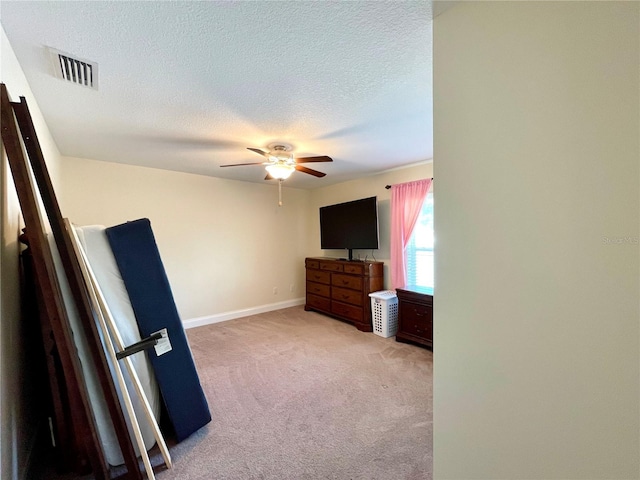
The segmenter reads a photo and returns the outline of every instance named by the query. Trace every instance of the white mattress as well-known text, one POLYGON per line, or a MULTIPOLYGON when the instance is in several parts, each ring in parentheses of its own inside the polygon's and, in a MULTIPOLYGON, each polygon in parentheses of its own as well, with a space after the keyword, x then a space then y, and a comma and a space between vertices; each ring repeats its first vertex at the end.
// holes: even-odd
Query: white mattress
MULTIPOLYGON (((110 310, 126 347, 141 340, 137 324, 128 295, 108 242, 103 226, 75 227, 75 229, 110 310)), ((95 370, 91 362, 83 327, 80 323, 60 261, 57 249, 50 239, 62 292, 74 334, 97 427, 99 437, 107 462, 111 465, 121 465, 124 461, 95 370)), ((161 398, 152 368, 145 353, 141 352, 130 356, 156 419, 159 421, 161 398)), ((141 402, 136 393, 123 361, 119 361, 121 365, 147 450, 154 446, 155 440, 152 427, 146 418, 141 402)), ((110 365, 120 400, 121 396, 113 371, 113 365, 110 365)), ((136 454, 140 454, 136 442, 132 439, 136 454)))

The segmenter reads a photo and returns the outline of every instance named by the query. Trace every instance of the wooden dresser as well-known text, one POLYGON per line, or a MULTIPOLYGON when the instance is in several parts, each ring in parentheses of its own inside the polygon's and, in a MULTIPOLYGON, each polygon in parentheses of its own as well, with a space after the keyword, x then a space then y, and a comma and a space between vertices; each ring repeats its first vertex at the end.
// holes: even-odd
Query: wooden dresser
POLYGON ((396 334, 396 340, 399 341, 415 343, 433 348, 433 289, 422 287, 406 287, 402 289, 396 289, 398 300, 398 330, 396 334))
POLYGON ((371 318, 371 305, 369 293, 383 289, 383 262, 366 262, 341 260, 324 257, 306 258, 305 262, 306 272, 306 299, 305 310, 314 310, 334 317, 350 323, 360 330, 369 332, 373 330, 371 318))

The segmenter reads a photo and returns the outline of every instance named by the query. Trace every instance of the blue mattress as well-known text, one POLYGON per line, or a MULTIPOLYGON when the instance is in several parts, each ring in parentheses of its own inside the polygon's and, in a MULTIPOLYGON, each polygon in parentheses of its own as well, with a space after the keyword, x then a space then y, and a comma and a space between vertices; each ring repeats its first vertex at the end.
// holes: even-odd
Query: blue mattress
POLYGON ((169 418, 176 435, 176 440, 180 442, 211 421, 211 417, 207 401, 202 389, 184 329, 176 307, 172 293, 150 224, 149 219, 140 219, 106 229, 106 234, 128 293, 142 337, 144 338, 162 329, 167 328, 172 350, 158 357, 153 347, 148 353, 169 418))

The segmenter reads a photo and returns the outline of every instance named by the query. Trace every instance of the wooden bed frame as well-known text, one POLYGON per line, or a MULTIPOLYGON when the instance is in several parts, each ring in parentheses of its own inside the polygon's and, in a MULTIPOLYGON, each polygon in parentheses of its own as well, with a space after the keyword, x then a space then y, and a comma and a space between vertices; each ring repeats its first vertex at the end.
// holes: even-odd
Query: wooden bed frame
POLYGON ((97 328, 95 318, 70 235, 65 225, 27 105, 25 98, 20 96, 20 102, 11 102, 5 84, 1 84, 1 121, 2 139, 23 215, 31 254, 36 291, 42 319, 50 328, 64 376, 65 394, 72 425, 64 425, 63 418, 58 418, 59 440, 64 443, 63 448, 71 448, 71 467, 77 471, 91 468, 97 480, 110 479, 109 469, 101 448, 83 374, 77 354, 69 319, 63 300, 51 249, 47 237, 48 226, 53 235, 72 294, 74 303, 88 343, 92 358, 125 462, 127 473, 121 478, 143 479, 129 434, 97 328), (40 200, 45 211, 41 213, 40 200))

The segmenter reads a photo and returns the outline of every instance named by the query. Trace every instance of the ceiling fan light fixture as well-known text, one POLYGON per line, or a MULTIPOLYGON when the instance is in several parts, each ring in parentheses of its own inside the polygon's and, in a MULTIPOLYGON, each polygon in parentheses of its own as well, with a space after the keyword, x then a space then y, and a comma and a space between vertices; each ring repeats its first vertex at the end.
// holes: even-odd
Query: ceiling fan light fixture
POLYGON ((292 152, 285 150, 285 147, 278 146, 271 150, 268 155, 268 159, 272 162, 277 163, 282 163, 294 165, 295 163, 292 152))
POLYGON ((294 166, 289 164, 283 163, 277 163, 269 165, 265 167, 270 176, 275 179, 282 180, 286 179, 294 172, 295 168, 294 166))
POLYGON ((268 173, 264 180, 276 179, 281 181, 286 179, 292 174, 294 170, 317 177, 324 177, 326 174, 301 165, 301 163, 320 162, 332 162, 333 160, 327 156, 315 156, 295 158, 291 150, 291 146, 284 144, 271 144, 268 151, 259 148, 247 147, 247 149, 267 159, 267 162, 220 165, 223 167, 231 167, 249 165, 264 165, 268 173))

